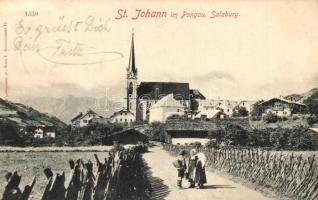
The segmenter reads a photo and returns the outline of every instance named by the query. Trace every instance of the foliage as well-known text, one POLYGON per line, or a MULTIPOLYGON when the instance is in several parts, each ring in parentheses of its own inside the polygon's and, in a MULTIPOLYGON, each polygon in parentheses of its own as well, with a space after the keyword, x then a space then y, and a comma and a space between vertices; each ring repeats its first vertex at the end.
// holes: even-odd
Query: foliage
POLYGON ((102 145, 103 138, 107 137, 113 133, 118 131, 123 130, 123 126, 119 124, 115 124, 109 123, 110 124, 96 123, 92 123, 87 126, 83 127, 80 127, 72 129, 67 138, 66 143, 73 146, 84 145, 102 145))
POLYGON ((213 140, 208 141, 205 145, 205 146, 209 148, 214 148, 219 149, 219 146, 217 142, 213 140))
POLYGON ((261 100, 259 101, 258 101, 254 104, 253 104, 251 112, 250 111, 251 116, 262 116, 263 110, 264 112, 264 108, 261 104, 265 101, 261 100))
POLYGON ((234 110, 233 115, 233 117, 244 117, 248 116, 249 113, 246 108, 241 106, 237 106, 234 110))
MULTIPOLYGON (((192 112, 194 112, 198 110, 199 104, 197 100, 193 99, 192 100, 191 98, 190 103, 191 108, 190 108, 192 112)), ((194 114, 196 114, 195 112, 194 114)))
POLYGON ((310 113, 316 115, 314 116, 318 117, 318 92, 316 92, 318 91, 314 92, 311 96, 306 99, 305 99, 303 103, 307 105, 310 113))
POLYGON ((318 117, 314 115, 311 115, 313 116, 309 116, 307 119, 307 122, 310 126, 316 123, 318 123, 318 117))
POLYGON ((174 114, 172 115, 168 117, 167 116, 167 120, 186 120, 187 118, 187 116, 186 115, 182 115, 174 114))
POLYGON ((275 123, 279 120, 278 116, 272 113, 267 113, 263 118, 264 121, 268 123, 275 123))
POLYGON ((226 126, 225 130, 226 134, 224 140, 225 138, 225 142, 229 145, 236 145, 245 146, 248 142, 248 135, 247 131, 242 128, 241 126, 232 124, 230 124, 226 126))
POLYGON ((154 140, 164 142, 166 142, 167 134, 166 136, 165 129, 165 124, 164 124, 160 122, 153 122, 150 124, 150 128, 146 130, 146 135, 151 139, 149 140, 154 140))
POLYGON ((12 122, 7 120, 0 120, 0 145, 18 145, 22 143, 22 139, 19 134, 19 131, 15 123, 12 122))

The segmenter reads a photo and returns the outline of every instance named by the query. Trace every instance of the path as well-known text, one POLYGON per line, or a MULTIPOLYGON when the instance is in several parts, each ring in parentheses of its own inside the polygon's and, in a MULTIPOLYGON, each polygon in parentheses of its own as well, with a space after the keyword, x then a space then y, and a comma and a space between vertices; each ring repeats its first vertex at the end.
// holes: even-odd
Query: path
MULTIPOLYGON (((269 200, 270 198, 265 197, 261 194, 253 190, 229 180, 222 177, 216 174, 211 172, 207 172, 207 183, 205 189, 190 189, 178 190, 176 186, 177 175, 176 170, 173 166, 172 163, 175 158, 168 153, 160 147, 156 146, 157 147, 150 148, 150 152, 144 154, 144 158, 149 168, 149 173, 152 177, 151 183, 152 181, 153 194, 152 199, 181 200, 209 200, 207 199, 216 200, 269 200)), ((188 182, 183 180, 183 186, 188 186, 188 182)))

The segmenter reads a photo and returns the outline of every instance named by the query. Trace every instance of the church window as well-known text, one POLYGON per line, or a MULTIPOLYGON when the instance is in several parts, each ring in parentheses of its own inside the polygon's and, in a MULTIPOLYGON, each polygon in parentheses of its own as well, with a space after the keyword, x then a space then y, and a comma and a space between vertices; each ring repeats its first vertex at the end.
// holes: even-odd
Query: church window
POLYGON ((128 89, 128 93, 129 97, 131 97, 133 93, 133 83, 131 82, 130 81, 128 89))

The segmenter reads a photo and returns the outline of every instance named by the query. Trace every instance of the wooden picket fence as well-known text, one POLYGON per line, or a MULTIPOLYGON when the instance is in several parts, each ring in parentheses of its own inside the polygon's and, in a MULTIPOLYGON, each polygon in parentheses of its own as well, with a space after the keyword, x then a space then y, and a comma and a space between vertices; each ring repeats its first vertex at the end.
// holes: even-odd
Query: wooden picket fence
MULTIPOLYGON (((227 148, 223 149, 207 148, 199 148, 198 150, 206 154, 207 160, 206 167, 215 170, 224 171, 236 177, 239 177, 252 183, 257 185, 259 187, 264 187, 276 192, 277 195, 282 195, 293 199, 318 200, 318 172, 317 165, 314 154, 305 158, 301 155, 295 157, 293 153, 290 155, 284 155, 283 153, 271 152, 272 151, 253 148, 227 148)), ((178 146, 167 144, 163 144, 164 149, 175 155, 179 153, 182 149, 188 151, 192 148, 188 146, 178 146)))
MULTIPOLYGON (((71 169, 70 177, 66 178, 64 172, 61 174, 54 174, 48 167, 43 171, 48 180, 47 184, 41 198, 43 200, 123 200, 134 199, 138 200, 149 199, 150 187, 146 175, 143 171, 141 153, 145 151, 147 147, 145 146, 137 146, 132 149, 110 153, 104 161, 101 161, 95 153, 95 156, 97 168, 97 173, 93 173, 93 163, 89 161, 85 163, 80 159, 76 161, 70 160, 69 164, 71 169)), ((19 187, 21 176, 16 172, 13 173, 9 173, 6 177, 8 182, 6 186, 2 199, 5 200, 28 200, 33 188, 36 183, 36 179, 34 178, 31 184, 26 186, 22 192, 19 187)))

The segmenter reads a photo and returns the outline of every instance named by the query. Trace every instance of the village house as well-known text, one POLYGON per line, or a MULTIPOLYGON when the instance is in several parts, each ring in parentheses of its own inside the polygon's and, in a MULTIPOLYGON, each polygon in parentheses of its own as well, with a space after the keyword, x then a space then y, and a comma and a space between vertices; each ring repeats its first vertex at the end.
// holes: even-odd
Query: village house
POLYGON ((283 98, 273 98, 260 104, 263 108, 264 111, 263 114, 264 115, 271 113, 281 117, 288 117, 293 115, 294 114, 306 114, 307 112, 307 107, 305 104, 298 102, 287 100, 283 98))
POLYGON ((91 123, 93 119, 98 118, 103 118, 103 117, 99 115, 95 112, 93 110, 89 109, 85 114, 81 113, 81 112, 76 116, 72 119, 71 120, 72 127, 84 127, 91 123))
POLYGON ((255 102, 256 101, 252 101, 244 100, 242 102, 241 100, 237 106, 240 107, 244 107, 250 114, 251 109, 252 111, 253 105, 255 102))
POLYGON ((150 107, 149 116, 149 123, 155 122, 155 121, 164 123, 165 121, 166 123, 167 118, 173 115, 179 115, 181 116, 185 114, 186 106, 179 101, 175 100, 173 94, 168 94, 170 95, 165 96, 152 106, 150 107))
POLYGON ((222 111, 224 115, 231 117, 233 115, 234 109, 239 105, 239 101, 225 100, 217 99, 219 100, 211 99, 204 99, 206 100, 201 100, 198 105, 198 109, 197 111, 198 113, 208 111, 214 111, 210 113, 221 111, 222 111))
POLYGON ((56 137, 55 128, 56 127, 50 126, 46 127, 44 127, 44 132, 46 137, 51 138, 55 138, 56 137))
POLYGON ((42 125, 40 126, 35 128, 33 134, 34 132, 33 136, 34 138, 38 138, 41 139, 46 137, 49 138, 54 138, 56 137, 55 128, 54 126, 48 126, 42 125))
POLYGON ((34 134, 34 138, 37 138, 42 139, 44 136, 44 132, 43 128, 39 127, 35 129, 34 134))
POLYGON ((135 122, 135 116, 132 112, 125 110, 127 109, 123 109, 119 111, 114 113, 110 118, 110 121, 113 123, 118 123, 126 125, 130 125, 135 122))

